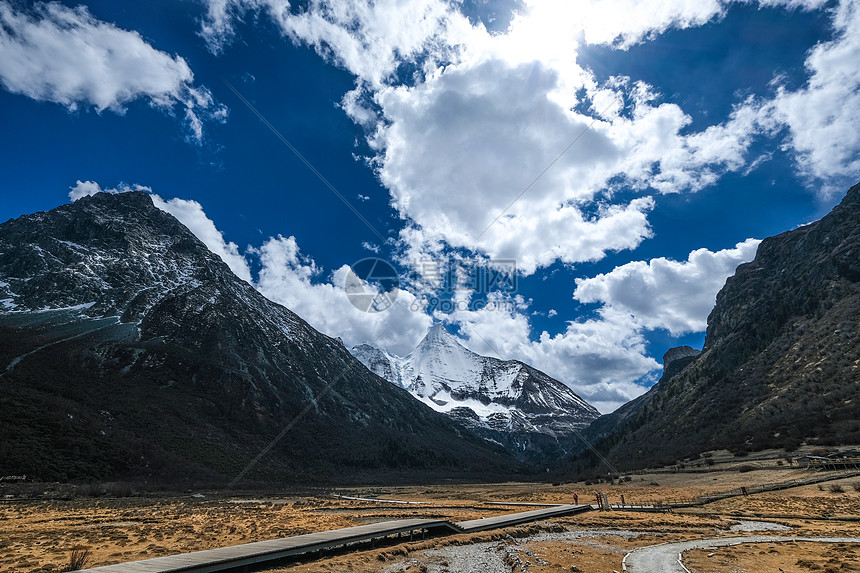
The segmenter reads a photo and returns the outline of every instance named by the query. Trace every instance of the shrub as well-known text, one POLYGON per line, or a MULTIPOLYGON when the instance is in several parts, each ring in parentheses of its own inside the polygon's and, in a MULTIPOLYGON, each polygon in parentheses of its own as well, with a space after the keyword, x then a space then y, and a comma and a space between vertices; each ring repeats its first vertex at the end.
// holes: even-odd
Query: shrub
POLYGON ((80 570, 85 568, 88 561, 90 552, 88 548, 80 547, 75 547, 71 549, 69 563, 62 571, 67 572, 80 570))
POLYGON ((844 489, 842 485, 838 484, 832 484, 829 489, 833 493, 844 493, 844 489))

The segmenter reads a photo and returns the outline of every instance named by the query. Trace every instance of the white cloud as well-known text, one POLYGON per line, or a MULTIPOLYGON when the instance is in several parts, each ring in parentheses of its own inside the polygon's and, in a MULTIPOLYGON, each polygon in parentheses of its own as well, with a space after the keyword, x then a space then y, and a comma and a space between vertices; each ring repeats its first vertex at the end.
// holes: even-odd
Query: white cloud
MULTIPOLYGON (((569 263, 601 259, 607 251, 634 249, 649 236, 648 213, 654 204, 648 196, 620 201, 612 199, 620 177, 628 189, 666 193, 698 190, 717 182, 724 173, 744 169, 753 139, 762 134, 775 135, 782 123, 792 125, 793 143, 805 168, 819 173, 838 165, 844 173, 857 165, 855 146, 842 146, 837 154, 829 151, 856 136, 853 106, 844 106, 842 121, 832 122, 807 111, 812 95, 784 94, 777 109, 759 97, 738 102, 730 117, 699 132, 687 132, 691 119, 678 105, 657 102, 650 86, 617 77, 599 86, 591 72, 578 66, 575 56, 583 43, 606 43, 625 48, 673 28, 695 27, 722 17, 732 2, 672 0, 656 3, 622 0, 525 2, 504 33, 494 35, 466 20, 455 5, 440 0, 314 1, 292 12, 285 0, 209 0, 201 34, 219 48, 232 36, 234 22, 252 13, 272 17, 288 37, 310 46, 356 76, 358 86, 343 96, 343 109, 370 132, 379 176, 392 195, 393 205, 408 224, 400 236, 407 252, 419 256, 451 245, 502 258, 516 258, 525 274, 558 261, 569 263), (412 63, 421 71, 404 83, 393 72, 403 63, 412 63), (559 157, 573 140, 576 144, 559 157)), ((823 46, 810 56, 810 68, 817 74, 809 89, 839 74, 820 72, 828 61, 842 61, 839 78, 858 76, 852 52, 843 41, 837 46, 823 46)), ((824 0, 763 0, 760 5, 810 10, 820 8, 824 0)), ((844 0, 835 23, 846 31, 856 14, 844 0)), ((847 97, 845 80, 834 81, 845 89, 827 91, 827 98, 847 97)))
POLYGON ((174 216, 182 223, 215 254, 223 260, 238 277, 248 282, 252 282, 250 269, 247 261, 240 253, 236 244, 225 240, 221 231, 217 229, 214 223, 204 212, 201 204, 196 201, 176 198, 165 200, 156 194, 151 194, 154 205, 158 208, 174 216))
POLYGON ((650 2, 639 0, 588 0, 573 2, 554 0, 546 2, 532 1, 526 3, 530 10, 543 12, 546 18, 542 23, 552 28, 565 25, 581 33, 584 42, 591 44, 608 44, 623 49, 653 38, 671 29, 682 29, 699 27, 723 17, 733 4, 746 4, 755 3, 764 7, 782 7, 790 9, 811 10, 820 8, 826 4, 827 0, 725 0, 662 0, 650 2), (564 14, 564 25, 557 22, 560 14, 564 14))
POLYGON ((102 189, 98 183, 93 181, 83 181, 77 180, 75 185, 71 187, 68 195, 70 200, 74 202, 83 197, 94 195, 101 192, 113 194, 134 191, 140 191, 151 192, 151 188, 139 184, 129 185, 121 182, 116 188, 112 188, 102 189))
POLYGON ((481 252, 495 258, 516 258, 524 274, 557 261, 569 263, 598 260, 608 251, 632 250, 651 235, 647 217, 654 204, 647 195, 624 203, 613 199, 614 179, 621 178, 628 189, 655 189, 665 193, 700 189, 715 182, 724 172, 741 169, 754 134, 761 130, 758 110, 752 104, 739 107, 725 123, 686 136, 681 133, 691 120, 676 104, 655 104, 647 86, 618 80, 608 86, 595 88, 590 72, 577 68, 554 69, 540 62, 513 65, 496 58, 446 67, 416 86, 384 88, 374 96, 384 117, 373 137, 381 180, 391 192, 394 207, 412 224, 400 236, 413 253, 441 243, 481 252), (571 109, 576 102, 558 98, 559 89, 574 85, 585 89, 602 115, 596 118, 571 109), (621 115, 617 102, 626 100, 628 112, 621 115))
POLYGON ((217 55, 221 53, 226 45, 232 40, 235 32, 235 23, 244 19, 249 12, 253 14, 255 11, 267 10, 270 16, 275 18, 282 12, 288 11, 290 5, 288 0, 202 0, 206 8, 206 14, 201 20, 199 35, 203 38, 211 52, 217 55))
POLYGON ((596 1, 577 3, 580 7, 579 20, 586 43, 615 44, 621 47, 626 47, 659 34, 670 28, 681 28, 698 27, 723 14, 725 10, 724 3, 717 0, 662 0, 658 2, 643 2, 639 0, 596 0, 596 1))
POLYGON ((449 10, 449 4, 443 1, 381 0, 370 2, 359 0, 311 0, 306 8, 296 14, 282 15, 280 23, 285 33, 294 39, 312 46, 323 56, 334 60, 358 77, 378 86, 393 73, 400 61, 413 59, 416 53, 422 51, 430 40, 442 32, 448 19, 457 16, 449 10))
POLYGON ((714 252, 701 248, 690 253, 687 260, 679 262, 661 257, 646 261, 636 261, 617 267, 608 273, 585 279, 577 279, 574 298, 583 303, 602 303, 602 313, 614 316, 620 313, 631 316, 637 325, 647 329, 665 329, 675 336, 705 330, 707 316, 714 307, 716 295, 739 264, 753 260, 760 240, 748 239, 732 248, 714 252))
POLYGON ((7 90, 38 100, 58 103, 72 110, 92 106, 98 112, 109 110, 122 114, 130 102, 143 98, 153 106, 172 113, 180 107, 191 140, 201 142, 203 135, 203 123, 210 120, 225 121, 227 108, 215 102, 208 88, 193 86, 194 75, 184 59, 155 49, 136 32, 122 29, 93 17, 85 7, 69 8, 57 3, 36 3, 28 12, 20 11, 10 2, 0 0, 0 82, 7 90))
POLYGON ((517 297, 511 298, 492 294, 485 308, 469 304, 469 295, 462 295, 454 311, 448 315, 437 314, 436 318, 457 324, 467 346, 476 352, 505 359, 518 359, 543 371, 568 385, 578 394, 603 412, 609 412, 647 390, 635 381, 652 376, 661 366, 648 355, 642 330, 629 315, 616 312, 606 314, 596 319, 569 322, 565 330, 553 336, 546 332, 541 333, 535 341, 531 339, 532 329, 526 314, 528 302, 517 297))
POLYGON ((471 65, 451 66, 416 86, 384 89, 375 96, 385 118, 372 142, 379 151, 380 177, 393 196, 395 208, 414 225, 400 237, 418 251, 418 244, 445 241, 448 245, 482 251, 495 258, 516 258, 525 273, 558 260, 573 262, 601 259, 605 251, 634 248, 650 234, 646 215, 653 205, 649 198, 639 198, 625 204, 593 200, 610 176, 618 174, 626 162, 627 145, 614 137, 608 124, 568 110, 549 97, 560 85, 559 72, 536 62, 512 67, 498 58, 471 65), (578 143, 530 187, 530 183, 576 138, 578 143), (519 201, 515 199, 528 188, 519 201))
POLYGON ((789 127, 789 146, 796 152, 801 170, 807 175, 825 182, 825 192, 844 189, 842 185, 855 183, 860 169, 860 108, 860 38, 857 34, 860 23, 860 4, 854 0, 842 0, 834 10, 833 22, 834 40, 816 45, 810 52, 805 63, 811 77, 802 89, 790 91, 782 87, 769 110, 774 120, 784 123, 789 127))
POLYGON ((71 201, 76 201, 83 197, 94 195, 102 191, 98 183, 91 181, 83 181, 77 180, 76 185, 70 188, 69 197, 71 201))
POLYGON ((415 297, 405 291, 398 292, 393 306, 382 312, 372 313, 363 312, 353 305, 344 286, 351 268, 345 264, 328 276, 321 276, 322 272, 311 259, 303 257, 294 237, 277 236, 270 239, 254 251, 262 266, 256 286, 264 296, 291 309, 318 330, 330 336, 342 338, 347 347, 361 343, 368 342, 396 353, 405 354, 409 352, 432 324, 431 318, 416 308, 409 308, 416 302, 415 297))
POLYGON ((523 359, 566 383, 603 413, 611 412, 624 403, 644 393, 647 388, 635 381, 650 382, 656 381, 661 365, 649 356, 645 345, 646 341, 641 331, 632 327, 629 315, 619 315, 570 322, 564 331, 553 336, 546 332, 542 332, 537 342, 530 342, 523 350, 523 359))
POLYGON ((379 0, 372 2, 360 0, 312 0, 299 10, 291 11, 287 0, 206 0, 207 13, 201 24, 201 34, 213 52, 219 53, 234 35, 234 23, 250 13, 265 13, 279 25, 283 33, 294 41, 304 43, 312 47, 322 56, 347 69, 363 81, 378 86, 388 79, 402 61, 411 60, 420 54, 425 56, 427 47, 438 49, 444 45, 434 41, 441 35, 453 35, 452 30, 468 30, 467 20, 443 0, 379 0))
POLYGON ((753 259, 760 240, 748 239, 732 248, 714 252, 704 249, 691 252, 686 261, 680 262, 659 258, 625 264, 608 273, 577 280, 574 298, 583 303, 598 303, 602 305, 596 318, 569 322, 563 332, 553 335, 543 331, 534 341, 527 314, 528 300, 491 293, 486 309, 470 305, 470 293, 460 293, 455 310, 449 315, 437 314, 436 318, 457 324, 469 347, 476 352, 508 359, 516 358, 534 366, 567 384, 576 392, 603 412, 609 412, 646 391, 643 383, 656 380, 662 366, 648 354, 644 332, 662 328, 674 335, 705 331, 707 317, 714 306, 716 294, 738 265, 753 259))
MULTIPOLYGON (((599 260, 608 252, 635 248, 652 234, 647 219, 655 204, 649 194, 697 191, 717 182, 727 172, 746 173, 769 154, 748 156, 756 138, 769 137, 794 151, 804 174, 825 180, 857 174, 860 162, 858 66, 860 39, 849 32, 860 27, 856 0, 842 0, 832 13, 835 39, 811 49, 806 62, 811 79, 801 90, 756 95, 737 101, 732 113, 697 132, 690 129, 693 120, 681 106, 662 102, 654 87, 619 76, 602 83, 576 59, 583 44, 600 43, 626 49, 673 28, 691 28, 722 18, 733 2, 724 0, 644 2, 633 0, 525 1, 507 29, 495 35, 468 23, 455 4, 436 0, 312 2, 292 13, 284 0, 211 0, 202 33, 218 50, 232 34, 235 21, 252 13, 271 16, 291 40, 306 44, 356 76, 356 86, 340 102, 346 113, 367 131, 376 156, 369 158, 406 224, 400 235, 403 261, 413 263, 455 248, 496 258, 515 258, 525 275, 551 263, 599 260), (416 72, 407 79, 392 73, 405 63, 416 72)), ((703 330, 717 291, 737 264, 753 257, 757 241, 749 240, 722 251, 697 250, 681 263, 662 258, 632 263, 577 283, 576 298, 602 304, 598 318, 570 322, 564 332, 531 338, 526 301, 512 299, 500 310, 459 310, 444 318, 458 324, 474 350, 533 363, 608 410, 645 390, 634 381, 653 376, 659 365, 647 355, 643 331, 663 328, 675 334, 703 330)), ((275 298, 296 305, 327 333, 371 333, 365 322, 339 318, 337 277, 312 282, 313 264, 301 260, 295 246, 295 256, 270 257, 265 289, 275 298)), ((826 0, 759 0, 759 6, 806 10, 823 9, 826 0)), ((394 321, 405 325, 396 353, 410 347, 426 323, 403 316, 394 321)), ((268 249, 292 252, 280 238, 268 249)))
MULTIPOLYGON (((289 38, 308 45, 356 76, 357 87, 343 96, 342 108, 369 132, 377 155, 372 161, 407 227, 400 235, 406 251, 415 256, 452 246, 499 257, 518 259, 525 274, 557 261, 570 263, 603 258, 606 252, 633 249, 650 236, 648 213, 654 204, 647 196, 621 201, 612 198, 619 185, 647 194, 650 188, 663 193, 699 190, 717 182, 726 172, 744 170, 755 137, 776 135, 782 125, 789 125, 802 168, 816 176, 857 171, 856 90, 855 44, 846 31, 857 16, 853 1, 843 0, 833 22, 842 33, 838 42, 817 47, 807 64, 814 76, 807 91, 781 95, 774 103, 757 96, 738 103, 730 116, 696 133, 688 130, 691 119, 678 105, 661 103, 650 86, 615 77, 600 86, 590 72, 577 64, 577 52, 584 43, 605 43, 624 49, 673 28, 697 27, 722 17, 733 3, 725 0, 644 2, 630 0, 526 1, 503 33, 493 34, 468 22, 453 4, 438 0, 314 1, 292 12, 285 0, 209 0, 201 34, 219 47, 232 35, 234 22, 250 13, 271 16, 289 38), (392 73, 404 62, 420 71, 405 81, 392 73), (825 116, 832 108, 841 110, 835 121, 825 116), (826 98, 828 105, 815 106, 815 98, 826 98), (551 163, 552 167, 528 187, 551 163), (849 102, 840 108, 836 98, 849 102)), ((760 6, 808 10, 821 9, 825 0, 760 0, 760 6)))

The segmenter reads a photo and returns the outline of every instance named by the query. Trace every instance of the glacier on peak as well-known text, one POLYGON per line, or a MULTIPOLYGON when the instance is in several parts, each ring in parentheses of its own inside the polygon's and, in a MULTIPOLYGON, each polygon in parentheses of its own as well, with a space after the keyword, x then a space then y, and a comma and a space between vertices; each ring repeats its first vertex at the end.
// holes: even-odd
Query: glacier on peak
POLYGON ((522 460, 523 438, 528 437, 526 447, 546 451, 548 440, 554 450, 566 448, 561 445, 599 416, 599 412, 564 384, 523 362, 480 355, 466 348, 440 324, 435 324, 410 354, 401 357, 369 344, 355 345, 351 351, 368 369, 392 383, 404 389, 434 410, 445 413, 493 441, 499 441, 499 431, 515 443, 510 450, 519 449, 522 460))

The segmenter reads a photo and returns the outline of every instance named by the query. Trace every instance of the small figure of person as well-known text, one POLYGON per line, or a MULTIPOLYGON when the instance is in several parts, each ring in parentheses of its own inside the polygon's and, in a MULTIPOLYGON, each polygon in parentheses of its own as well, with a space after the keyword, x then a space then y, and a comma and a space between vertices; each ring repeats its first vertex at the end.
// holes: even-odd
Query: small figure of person
POLYGON ((578 492, 574 491, 576 492, 573 492, 574 503, 575 505, 578 504, 578 492))
POLYGON ((622 506, 626 506, 624 494, 621 494, 621 502, 622 506))

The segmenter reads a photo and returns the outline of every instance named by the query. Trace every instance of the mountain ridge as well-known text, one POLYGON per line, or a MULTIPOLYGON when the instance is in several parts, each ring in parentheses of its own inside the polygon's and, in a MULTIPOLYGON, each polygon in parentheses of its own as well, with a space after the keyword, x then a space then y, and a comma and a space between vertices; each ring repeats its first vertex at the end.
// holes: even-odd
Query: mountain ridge
MULTIPOLYGON (((753 261, 740 265, 716 296, 716 304, 709 317, 703 352, 669 372, 647 394, 626 405, 613 417, 599 420, 587 432, 608 458, 621 466, 667 464, 714 449, 729 449, 739 454, 769 448, 793 449, 802 443, 829 445, 860 442, 860 406, 854 398, 860 373, 860 183, 850 188, 841 203, 819 221, 763 240, 753 261)), ((597 462, 587 454, 574 464, 581 469, 597 462)))
POLYGON ((287 425, 292 427, 248 475, 249 480, 370 480, 383 472, 407 475, 501 475, 522 470, 516 461, 367 370, 337 341, 318 333, 291 311, 270 301, 238 277, 179 221, 155 207, 146 192, 102 193, 50 210, 0 223, 0 389, 0 406, 5 414, 0 423, 0 472, 64 481, 70 479, 201 479, 219 481, 238 475, 287 425))

